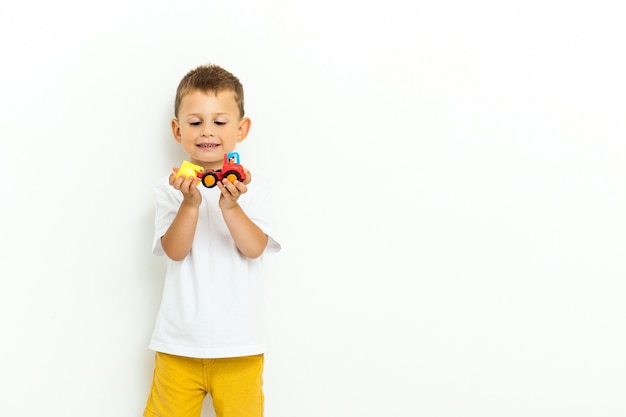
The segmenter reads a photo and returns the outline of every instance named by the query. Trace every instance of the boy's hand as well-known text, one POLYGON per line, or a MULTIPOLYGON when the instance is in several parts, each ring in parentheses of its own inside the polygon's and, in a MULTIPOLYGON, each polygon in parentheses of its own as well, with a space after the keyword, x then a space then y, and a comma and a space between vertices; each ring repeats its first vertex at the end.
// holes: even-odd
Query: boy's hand
POLYGON ((216 184, 221 192, 219 203, 220 210, 227 210, 236 206, 238 198, 243 194, 247 192, 247 186, 251 181, 251 173, 244 167, 246 178, 243 182, 239 181, 231 182, 226 179, 216 184))
POLYGON ((251 181, 251 175, 248 169, 244 167, 243 168, 245 175, 246 179, 242 182, 246 185, 248 185, 251 181))
POLYGON ((189 204, 195 206, 200 206, 202 198, 197 186, 198 181, 196 177, 182 175, 177 178, 178 167, 174 167, 172 172, 169 177, 169 184, 177 190, 181 191, 184 199, 183 203, 189 204))

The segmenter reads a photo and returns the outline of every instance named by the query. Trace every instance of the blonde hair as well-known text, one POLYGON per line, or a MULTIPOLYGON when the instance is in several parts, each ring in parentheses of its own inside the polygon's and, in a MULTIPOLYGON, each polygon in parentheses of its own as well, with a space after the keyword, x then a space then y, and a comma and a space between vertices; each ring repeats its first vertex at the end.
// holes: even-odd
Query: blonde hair
POLYGON ((238 78, 228 71, 217 65, 202 65, 195 68, 188 72, 181 80, 177 88, 174 107, 174 114, 177 118, 179 109, 183 97, 188 94, 194 91, 210 92, 217 93, 225 91, 232 91, 235 97, 240 113, 240 117, 244 117, 244 94, 243 87, 238 78))

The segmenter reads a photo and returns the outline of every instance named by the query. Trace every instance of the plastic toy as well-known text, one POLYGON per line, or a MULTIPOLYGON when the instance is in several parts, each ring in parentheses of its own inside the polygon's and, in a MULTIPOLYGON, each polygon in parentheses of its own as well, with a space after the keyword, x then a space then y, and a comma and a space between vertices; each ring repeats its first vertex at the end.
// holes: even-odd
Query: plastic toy
POLYGON ((211 188, 215 187, 217 183, 221 181, 225 178, 231 182, 238 181, 244 181, 246 177, 243 167, 240 163, 239 153, 235 152, 224 154, 224 159, 222 168, 217 170, 210 169, 204 170, 204 168, 185 160, 181 165, 176 176, 184 175, 197 177, 199 182, 200 182, 207 188, 211 188))
MULTIPOLYGON (((186 160, 184 160, 178 170, 176 177, 177 178, 182 175, 188 176, 199 177, 197 176, 205 170, 202 166, 196 165, 186 160)), ((200 183, 200 180, 197 181, 200 183)))

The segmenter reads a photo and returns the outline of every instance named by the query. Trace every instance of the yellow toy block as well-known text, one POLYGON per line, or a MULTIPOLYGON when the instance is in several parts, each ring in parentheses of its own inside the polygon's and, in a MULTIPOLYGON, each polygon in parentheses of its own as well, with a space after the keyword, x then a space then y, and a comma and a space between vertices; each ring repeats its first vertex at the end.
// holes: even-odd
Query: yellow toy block
MULTIPOLYGON (((203 166, 196 165, 186 160, 184 160, 178 170, 176 177, 178 177, 182 175, 196 177, 197 179, 197 174, 203 172, 204 170, 203 166)), ((197 181, 200 182, 200 180, 197 181)))

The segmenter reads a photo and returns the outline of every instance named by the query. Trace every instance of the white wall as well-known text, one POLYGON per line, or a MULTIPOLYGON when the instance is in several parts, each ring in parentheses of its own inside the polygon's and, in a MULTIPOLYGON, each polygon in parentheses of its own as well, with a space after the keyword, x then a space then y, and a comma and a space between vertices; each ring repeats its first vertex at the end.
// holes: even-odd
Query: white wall
POLYGON ((265 374, 268 417, 373 416, 491 417, 512 416, 625 416, 626 270, 626 193, 626 10, 618 2, 544 1, 504 7, 501 2, 404 2, 292 1, 254 2, 151 1, 3 0, 0 6, 0 160, 3 171, 0 254, 0 415, 16 417, 51 416, 141 416, 151 377, 152 353, 146 349, 162 288, 163 260, 152 256, 152 182, 183 159, 169 132, 174 90, 181 75, 196 65, 213 61, 235 72, 244 82, 253 132, 239 149, 251 170, 264 170, 275 176, 277 214, 282 232, 284 252, 266 259, 269 309, 274 349, 268 356, 265 374))

